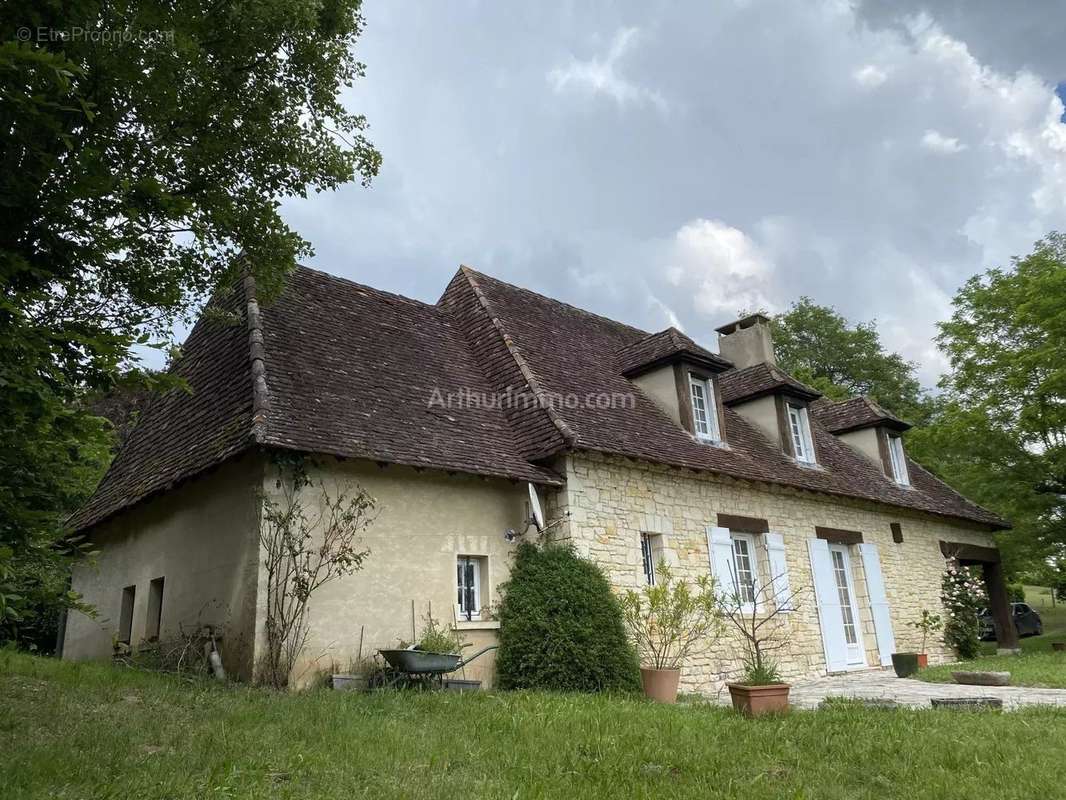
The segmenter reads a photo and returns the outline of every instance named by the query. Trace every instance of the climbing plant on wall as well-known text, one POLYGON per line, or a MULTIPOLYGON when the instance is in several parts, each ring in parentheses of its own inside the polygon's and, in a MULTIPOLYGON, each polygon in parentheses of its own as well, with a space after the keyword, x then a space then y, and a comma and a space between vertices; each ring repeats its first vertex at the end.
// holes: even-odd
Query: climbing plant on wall
POLYGON ((977 612, 988 604, 982 580, 975 567, 963 567, 952 561, 943 573, 941 599, 945 607, 944 642, 955 651, 959 658, 967 660, 975 658, 979 654, 980 642, 980 623, 977 612))

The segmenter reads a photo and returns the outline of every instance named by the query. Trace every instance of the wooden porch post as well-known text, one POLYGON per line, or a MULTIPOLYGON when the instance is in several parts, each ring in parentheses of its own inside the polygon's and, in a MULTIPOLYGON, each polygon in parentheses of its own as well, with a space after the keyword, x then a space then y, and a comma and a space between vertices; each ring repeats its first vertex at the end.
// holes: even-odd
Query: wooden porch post
POLYGON ((996 631, 997 641, 997 649, 1015 651, 1020 647, 1017 632, 1013 622, 1012 611, 1001 562, 997 561, 981 561, 989 601, 989 605, 996 631))

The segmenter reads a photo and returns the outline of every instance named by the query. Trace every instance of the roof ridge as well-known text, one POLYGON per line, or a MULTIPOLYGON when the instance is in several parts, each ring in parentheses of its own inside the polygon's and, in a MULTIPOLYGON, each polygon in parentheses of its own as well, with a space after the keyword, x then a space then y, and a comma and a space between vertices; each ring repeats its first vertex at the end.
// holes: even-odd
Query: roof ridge
POLYGON ((301 264, 297 264, 295 272, 304 271, 354 287, 371 292, 377 295, 395 299, 429 309, 438 309, 437 305, 403 295, 398 293, 385 290, 342 276, 301 264))
POLYGON ((565 447, 573 447, 578 441, 577 435, 557 412, 551 402, 547 402, 544 390, 515 343, 504 327, 502 321, 492 308, 491 303, 485 295, 478 282, 479 273, 465 265, 460 265, 459 271, 467 280, 479 303, 489 317, 494 327, 500 335, 506 348, 526 381, 541 407, 563 439, 565 447))
POLYGON ((253 276, 249 275, 243 279, 243 287, 245 295, 245 314, 248 333, 249 358, 252 381, 252 415, 251 434, 254 441, 260 444, 265 441, 270 401, 267 381, 266 362, 262 320, 256 294, 256 284, 253 276))
POLYGON ((584 316, 594 318, 628 330, 646 337, 662 333, 662 331, 656 332, 649 332, 598 313, 587 310, 567 302, 503 280, 491 275, 476 270, 462 263, 459 270, 480 278, 485 278, 519 292, 535 296, 559 305, 584 316))

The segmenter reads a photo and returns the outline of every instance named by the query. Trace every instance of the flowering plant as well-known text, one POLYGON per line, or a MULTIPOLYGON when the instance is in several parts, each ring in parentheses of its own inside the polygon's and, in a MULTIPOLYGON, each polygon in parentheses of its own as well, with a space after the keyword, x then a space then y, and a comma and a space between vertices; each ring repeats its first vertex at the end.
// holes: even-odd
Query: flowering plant
POLYGON ((945 609, 944 638, 946 644, 954 649, 959 658, 966 660, 973 659, 978 655, 980 624, 978 613, 987 603, 983 582, 972 567, 962 567, 953 562, 945 570, 942 579, 941 599, 945 609))

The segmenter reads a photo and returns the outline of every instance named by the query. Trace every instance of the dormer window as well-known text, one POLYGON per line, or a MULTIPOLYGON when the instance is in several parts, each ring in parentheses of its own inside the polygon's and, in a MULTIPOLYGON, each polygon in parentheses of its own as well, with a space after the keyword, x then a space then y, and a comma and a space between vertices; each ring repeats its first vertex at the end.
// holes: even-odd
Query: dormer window
POLYGON ((689 379, 694 432, 698 439, 705 441, 716 442, 721 440, 718 422, 718 415, 714 392, 713 382, 690 372, 689 379))
POLYGON ((887 434, 887 440, 889 457, 892 471, 892 475, 895 482, 903 486, 910 486, 908 471, 904 454, 902 438, 898 435, 894 434, 887 434))
POLYGON ((787 403, 787 416, 791 440, 794 454, 797 461, 808 464, 815 464, 816 460, 807 409, 806 407, 787 403))

